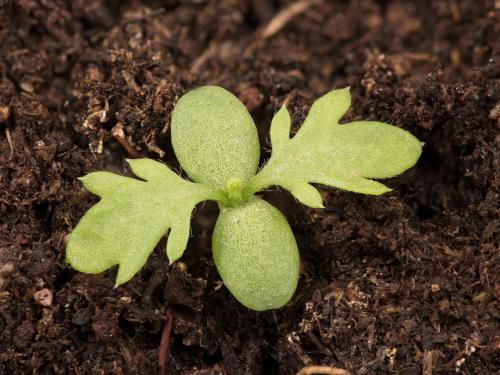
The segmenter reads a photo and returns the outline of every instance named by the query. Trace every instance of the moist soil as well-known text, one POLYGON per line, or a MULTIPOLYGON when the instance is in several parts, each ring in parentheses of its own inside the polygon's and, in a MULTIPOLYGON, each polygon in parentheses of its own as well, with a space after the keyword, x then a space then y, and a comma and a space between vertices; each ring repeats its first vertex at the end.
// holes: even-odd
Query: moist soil
POLYGON ((295 17, 278 16, 292 1, 195 0, 177 1, 101 1, 1 0, 0 9, 0 374, 156 374, 166 310, 173 319, 167 366, 168 374, 293 374, 311 364, 347 370, 353 374, 499 374, 500 365, 499 154, 500 84, 498 2, 481 0, 405 1, 362 0, 346 1, 304 1, 295 17), (295 233, 301 254, 301 276, 297 292, 286 308, 265 312, 250 311, 237 302, 222 284, 211 257, 210 239, 218 209, 212 202, 199 206, 193 216, 191 241, 182 261, 168 267, 162 240, 140 273, 124 286, 114 289, 115 269, 96 276, 78 273, 67 265, 64 253, 67 236, 97 198, 85 191, 77 178, 97 169, 127 174, 126 157, 151 157, 179 170, 170 142, 169 119, 176 101, 187 90, 205 84, 218 84, 236 93, 250 111, 258 126, 265 159, 269 156, 269 122, 285 101, 293 117, 293 132, 298 129, 314 99, 333 88, 351 86, 353 105, 344 120, 375 119, 402 126, 425 143, 423 154, 415 168, 386 182, 394 191, 376 198, 322 187, 326 209, 317 211, 300 205, 284 191, 264 194, 285 213, 295 233))

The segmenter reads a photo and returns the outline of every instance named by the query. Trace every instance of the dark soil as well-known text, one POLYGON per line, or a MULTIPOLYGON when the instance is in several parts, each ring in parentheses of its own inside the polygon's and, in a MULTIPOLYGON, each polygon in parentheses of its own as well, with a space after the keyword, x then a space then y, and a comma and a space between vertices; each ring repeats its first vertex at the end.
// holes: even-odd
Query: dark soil
POLYGON ((158 353, 167 307, 174 316, 168 366, 169 374, 293 374, 306 365, 319 364, 346 369, 355 374, 499 374, 500 365, 500 267, 499 244, 500 84, 498 0, 386 1, 380 0, 316 1, 267 39, 261 31, 290 1, 199 0, 129 1, 0 0, 0 374, 157 374, 158 353), (210 237, 218 210, 211 203, 198 208, 193 219, 193 236, 183 262, 169 268, 165 258, 163 239, 143 270, 128 284, 113 290, 114 269, 99 277, 77 273, 64 261, 65 238, 96 198, 85 191, 76 178, 96 169, 126 173, 125 157, 146 156, 164 161, 177 168, 169 138, 169 118, 176 101, 187 89, 206 84, 219 84, 238 94, 256 119, 265 149, 270 120, 286 99, 297 129, 315 98, 334 87, 352 86, 354 103, 346 119, 376 119, 400 125, 425 141, 424 153, 416 168, 387 182, 395 191, 378 198, 323 188, 326 210, 308 210, 283 192, 268 195, 288 216, 297 238, 303 261, 298 291, 286 309, 261 313, 246 310, 222 286, 210 254, 210 237))

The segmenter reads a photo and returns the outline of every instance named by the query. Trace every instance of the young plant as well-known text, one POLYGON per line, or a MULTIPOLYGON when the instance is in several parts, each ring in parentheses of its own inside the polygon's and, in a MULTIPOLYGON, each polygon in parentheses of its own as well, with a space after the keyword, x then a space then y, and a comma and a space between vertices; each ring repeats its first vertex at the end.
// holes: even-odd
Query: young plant
POLYGON ((67 248, 67 261, 78 271, 95 274, 118 265, 116 286, 128 281, 139 271, 162 236, 169 232, 166 252, 170 263, 180 258, 185 250, 190 232, 190 218, 195 205, 208 199, 219 202, 220 212, 213 234, 213 254, 216 266, 225 285, 242 304, 256 311, 282 307, 290 300, 296 288, 299 276, 299 258, 297 246, 291 229, 281 212, 255 194, 271 186, 282 186, 303 204, 313 208, 323 208, 321 195, 311 183, 331 186, 359 193, 378 195, 390 191, 388 187, 374 180, 398 175, 415 164, 421 153, 421 143, 407 131, 380 122, 360 121, 340 125, 339 121, 352 104, 348 88, 332 91, 315 101, 300 130, 290 139, 290 115, 284 105, 274 116, 271 127, 272 156, 259 172, 260 147, 256 127, 244 105, 231 93, 220 87, 206 86, 189 92, 178 101, 172 115, 171 134, 174 151, 182 167, 194 182, 184 180, 162 163, 148 159, 128 160, 131 169, 140 179, 129 178, 106 172, 94 172, 80 178, 86 189, 102 198, 84 215, 72 233, 67 248))

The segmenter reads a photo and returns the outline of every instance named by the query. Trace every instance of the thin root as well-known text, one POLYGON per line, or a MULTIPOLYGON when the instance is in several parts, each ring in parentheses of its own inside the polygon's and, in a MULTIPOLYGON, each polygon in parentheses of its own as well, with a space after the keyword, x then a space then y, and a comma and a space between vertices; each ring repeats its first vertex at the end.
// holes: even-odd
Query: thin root
POLYGON ((167 375, 167 369, 169 349, 169 345, 170 341, 173 322, 173 316, 170 308, 167 308, 165 315, 166 317, 166 322, 163 329, 161 341, 159 351, 159 366, 160 370, 159 375, 167 375))
POLYGON ((266 39, 271 37, 276 34, 281 30, 294 18, 304 12, 312 6, 318 4, 322 2, 322 0, 302 0, 293 3, 281 11, 277 13, 275 17, 269 21, 262 31, 260 35, 262 39, 266 39))

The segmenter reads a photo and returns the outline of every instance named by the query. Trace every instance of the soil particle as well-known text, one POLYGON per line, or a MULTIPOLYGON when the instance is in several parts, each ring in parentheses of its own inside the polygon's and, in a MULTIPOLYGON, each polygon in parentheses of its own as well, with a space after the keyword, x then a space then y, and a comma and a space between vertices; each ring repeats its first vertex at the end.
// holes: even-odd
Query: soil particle
POLYGON ((497 374, 500 367, 499 159, 500 54, 498 16, 493 1, 311 1, 293 17, 282 17, 293 1, 82 1, 0 1, 0 284, 0 374, 158 374, 158 353, 167 307, 174 318, 167 366, 170 374, 294 374, 307 365, 321 365, 348 370, 354 374, 497 374), (211 203, 198 207, 192 221, 193 238, 181 263, 168 267, 162 239, 140 274, 124 286, 114 289, 115 269, 100 275, 80 275, 64 261, 65 239, 96 198, 84 190, 77 178, 94 169, 127 174, 125 157, 152 157, 179 169, 170 144, 170 116, 177 100, 187 90, 204 84, 220 84, 238 95, 256 120, 265 159, 269 154, 268 126, 274 113, 286 102, 296 133, 314 99, 334 87, 352 86, 353 106, 343 121, 363 119, 387 121, 409 130, 426 144, 418 166, 387 183, 394 191, 378 198, 322 188, 326 210, 311 210, 299 205, 284 192, 265 195, 289 216, 300 249, 302 264, 298 291, 286 308, 261 314, 243 308, 223 286, 211 258, 210 237, 218 209, 211 203), (275 24, 280 13, 279 28, 264 39, 260 33, 275 24), (34 297, 47 289, 52 299, 34 297))
POLYGON ((33 296, 36 302, 37 302, 41 305, 46 307, 51 305, 53 300, 52 294, 50 290, 46 288, 45 288, 35 292, 33 296))

